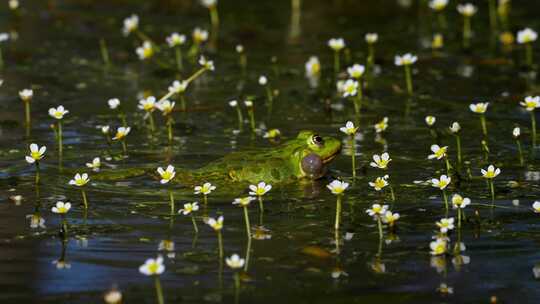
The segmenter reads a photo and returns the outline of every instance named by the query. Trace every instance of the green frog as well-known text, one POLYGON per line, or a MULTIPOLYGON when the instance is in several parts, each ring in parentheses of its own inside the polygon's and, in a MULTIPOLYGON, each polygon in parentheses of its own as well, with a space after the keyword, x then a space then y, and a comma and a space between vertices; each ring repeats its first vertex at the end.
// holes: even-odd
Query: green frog
MULTIPOLYGON (((172 182, 184 185, 195 185, 206 181, 220 184, 231 182, 257 183, 261 181, 273 184, 288 183, 304 179, 313 180, 321 178, 326 174, 328 165, 339 153, 341 149, 341 143, 338 139, 331 137, 324 137, 312 131, 301 131, 296 138, 289 140, 278 146, 254 151, 242 152, 233 152, 196 170, 188 170, 176 169, 176 175, 172 182)), ((92 176, 96 180, 114 180, 146 174, 151 174, 160 178, 154 169, 147 169, 133 168, 133 169, 105 171, 92 176)))

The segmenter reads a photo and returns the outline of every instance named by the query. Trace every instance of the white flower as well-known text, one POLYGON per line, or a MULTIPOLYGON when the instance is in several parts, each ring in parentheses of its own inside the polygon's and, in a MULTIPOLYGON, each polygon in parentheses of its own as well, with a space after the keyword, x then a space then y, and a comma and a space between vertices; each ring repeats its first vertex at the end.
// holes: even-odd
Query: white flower
POLYGON ((446 234, 449 230, 453 230, 455 228, 454 223, 454 218, 442 218, 440 221, 436 222, 436 224, 440 229, 441 233, 445 233, 446 234))
POLYGON ((255 198, 251 196, 247 196, 249 197, 238 198, 234 198, 236 199, 231 203, 234 205, 239 205, 237 206, 245 207, 249 205, 255 198))
POLYGON ((109 134, 110 130, 110 126, 106 125, 107 126, 102 126, 101 129, 102 133, 105 135, 109 134))
POLYGON ((129 127, 119 127, 115 135, 112 139, 115 140, 119 140, 125 138, 130 132, 131 128, 129 127))
POLYGON ((467 4, 458 4, 457 7, 457 11, 462 15, 466 17, 470 17, 477 13, 477 7, 470 3, 465 3, 467 4))
POLYGON ((245 106, 249 108, 253 107, 253 101, 249 100, 245 100, 244 103, 245 106))
POLYGON ((447 249, 447 242, 445 239, 439 238, 430 243, 431 254, 434 255, 441 255, 446 253, 447 249))
POLYGON ((454 134, 458 134, 461 129, 461 127, 459 123, 457 122, 453 122, 451 126, 450 125, 449 130, 454 134))
POLYGON ((124 36, 127 36, 132 32, 136 30, 137 30, 139 23, 139 17, 136 15, 134 14, 127 18, 123 20, 123 29, 122 31, 124 36))
POLYGON ((433 178, 431 181, 433 187, 438 188, 441 190, 444 190, 451 182, 451 177, 449 177, 445 175, 441 175, 439 179, 433 178))
POLYGON ((111 109, 113 110, 118 108, 120 105, 120 100, 118 98, 108 99, 108 104, 110 108, 111 109))
POLYGON ((266 86, 268 82, 268 80, 266 76, 262 75, 261 75, 258 80, 258 83, 262 86, 266 86))
POLYGON ((19 92, 19 96, 21 99, 21 100, 26 102, 31 100, 33 97, 33 90, 29 89, 24 89, 20 91, 19 92))
POLYGON ((398 213, 393 213, 390 211, 386 211, 383 218, 382 217, 383 222, 390 225, 394 225, 395 222, 400 219, 400 214, 398 213))
POLYGON ((105 303, 110 304, 117 304, 121 303, 122 299, 122 292, 118 290, 115 288, 113 288, 104 295, 104 299, 105 303))
POLYGON ((202 0, 200 1, 202 5, 210 9, 211 8, 216 6, 217 4, 217 0, 202 0))
POLYGON ((0 43, 9 40, 10 37, 8 33, 0 33, 0 43))
POLYGON ((356 96, 359 84, 357 81, 352 79, 348 79, 343 85, 343 97, 347 97, 356 96))
POLYGON ((192 35, 193 39, 196 44, 199 44, 207 40, 209 35, 208 31, 202 29, 198 27, 194 29, 192 35))
POLYGON ((33 143, 29 145, 30 151, 30 155, 25 157, 26 161, 31 164, 42 159, 43 158, 46 151, 46 146, 39 147, 37 144, 33 143))
POLYGON ((266 182, 261 182, 256 185, 250 185, 249 188, 251 190, 249 193, 249 195, 256 196, 262 196, 272 189, 272 186, 269 184, 264 183, 266 182))
POLYGON ((344 182, 339 180, 333 180, 329 185, 328 183, 327 187, 332 193, 336 195, 340 195, 344 193, 345 190, 349 187, 349 183, 344 182))
POLYGON ((463 209, 469 205, 470 205, 471 201, 469 198, 465 198, 458 194, 454 194, 451 199, 452 203, 454 209, 463 209))
POLYGON ((381 190, 388 185, 388 181, 387 180, 389 177, 390 176, 386 175, 382 177, 377 177, 375 181, 373 182, 372 182, 367 183, 377 191, 379 191, 381 190))
POLYGON ((428 156, 428 159, 433 159, 435 158, 439 160, 445 157, 446 157, 446 153, 448 148, 447 146, 441 147, 435 144, 430 148, 433 153, 428 156))
POLYGON ((210 183, 207 182, 202 185, 204 186, 198 186, 194 187, 194 194, 200 194, 207 195, 209 194, 216 189, 216 186, 214 186, 210 183))
POLYGON ((51 209, 53 213, 61 214, 65 214, 68 213, 71 208, 71 204, 69 202, 67 203, 61 202, 63 201, 58 201, 55 206, 51 209))
POLYGON ((328 41, 328 46, 337 52, 341 50, 346 46, 345 42, 343 38, 333 38, 328 41))
POLYGON ((519 127, 515 127, 512 132, 513 137, 517 139, 518 138, 520 137, 521 133, 521 131, 519 127))
POLYGON ((437 11, 441 11, 447 6, 448 2, 448 0, 431 0, 429 3, 429 7, 434 10, 437 11))
POLYGON ((432 116, 426 116, 425 119, 425 123, 430 127, 431 127, 435 124, 436 120, 436 117, 432 116))
POLYGON ((357 132, 358 128, 359 127, 355 127, 353 122, 351 121, 347 121, 345 126, 340 128, 340 131, 348 135, 353 135, 357 132))
POLYGON ((498 176, 501 172, 500 168, 497 168, 492 165, 489 165, 487 171, 483 169, 481 169, 482 176, 487 179, 493 179, 498 176))
POLYGON ((182 81, 175 80, 168 88, 168 91, 172 93, 179 94, 185 92, 189 84, 186 80, 182 81))
POLYGON ((281 131, 278 129, 271 129, 269 130, 263 134, 263 138, 267 138, 272 139, 277 137, 281 135, 281 131))
POLYGON ((321 67, 319 59, 315 56, 311 56, 307 62, 305 64, 305 72, 307 77, 311 78, 320 76, 321 71, 321 67))
POLYGON ((162 274, 165 270, 165 267, 163 263, 163 256, 159 256, 155 259, 147 259, 144 264, 139 267, 139 272, 145 275, 149 276, 154 275, 158 275, 162 274))
POLYGON ((162 100, 156 104, 156 106, 163 114, 164 115, 169 115, 173 111, 175 106, 175 102, 171 102, 170 100, 162 100))
POLYGON ((532 206, 534 210, 535 213, 540 213, 540 201, 535 201, 532 206))
POLYGON ((70 186, 71 185, 74 185, 80 187, 84 186, 85 185, 89 182, 89 178, 87 173, 83 173, 82 175, 78 173, 74 176, 74 178, 69 181, 70 186))
POLYGON ((237 44, 235 48, 236 52, 240 54, 244 52, 244 46, 240 44, 237 44))
POLYGON ((215 70, 215 67, 213 61, 209 60, 208 60, 203 56, 202 55, 199 59, 198 63, 203 67, 208 70, 213 71, 215 70))
POLYGON ((150 96, 145 99, 143 99, 139 100, 138 108, 147 112, 152 112, 155 110, 156 106, 156 99, 154 96, 150 96))
POLYGON ((10 9, 12 10, 16 10, 19 6, 19 1, 17 0, 9 0, 8 4, 10 9))
POLYGON ((365 36, 365 41, 369 44, 373 44, 377 42, 378 40, 378 34, 376 33, 367 33, 365 36))
POLYGON ((173 33, 167 37, 166 36, 166 41, 169 47, 173 48, 174 47, 179 46, 184 44, 186 40, 186 36, 185 35, 181 35, 178 33, 175 32, 173 33))
POLYGON ((69 111, 64 109, 65 108, 61 105, 56 108, 50 108, 48 112, 50 116, 58 120, 61 120, 65 115, 69 113, 69 111))
POLYGON ((184 204, 184 208, 179 210, 178 213, 180 213, 184 215, 188 215, 191 214, 191 213, 199 210, 199 204, 198 202, 194 202, 192 203, 188 203, 184 204))
POLYGON ((538 108, 540 108, 540 96, 526 96, 523 102, 520 102, 520 105, 524 107, 527 111, 531 112, 538 108))
POLYGON ((413 55, 410 53, 406 53, 406 54, 399 56, 401 55, 396 55, 394 61, 395 65, 397 66, 410 65, 414 64, 417 60, 418 59, 417 56, 413 55))
POLYGON ((365 71, 365 67, 362 65, 358 64, 354 64, 353 66, 347 68, 347 71, 350 77, 353 78, 358 79, 362 77, 365 71))
POLYGON ((230 268, 234 269, 238 269, 243 267, 246 261, 238 256, 240 255, 234 254, 230 257, 226 258, 226 263, 230 268))
POLYGON ((154 55, 154 51, 152 43, 149 41, 144 41, 142 45, 141 46, 136 48, 136 51, 135 51, 138 56, 140 60, 145 60, 153 56, 154 55))
POLYGON ((445 283, 441 283, 437 289, 440 293, 445 294, 453 294, 453 288, 449 286, 445 283))
POLYGON ((162 167, 158 167, 157 170, 161 178, 160 182, 161 184, 165 184, 172 180, 175 176, 176 173, 175 170, 174 166, 170 165, 168 165, 165 171, 162 167))
POLYGON ((381 121, 375 124, 374 126, 376 133, 381 133, 385 131, 388 127, 388 121, 389 121, 388 117, 384 117, 381 121))
POLYGON ((485 102, 487 103, 482 103, 470 104, 469 107, 470 111, 471 111, 478 114, 482 114, 486 112, 489 105, 489 102, 485 102))
POLYGON ((383 216, 386 212, 388 209, 388 205, 373 204, 371 208, 366 210, 366 213, 370 216, 383 216))
POLYGON ((86 163, 86 166, 89 168, 93 168, 91 169, 98 170, 101 166, 101 162, 99 157, 95 157, 92 161, 91 163, 86 163))
POLYGON ((219 216, 217 220, 213 218, 208 218, 206 222, 206 223, 216 231, 220 231, 223 227, 223 224, 224 220, 223 216, 219 216))
POLYGON ((525 29, 518 31, 517 38, 518 43, 521 44, 531 43, 537 40, 537 32, 529 28, 525 28, 525 29))
POLYGON ((379 156, 378 154, 373 155, 373 162, 370 163, 370 166, 373 167, 382 169, 386 169, 388 165, 391 160, 389 154, 385 152, 379 156))
POLYGON ((238 105, 238 101, 236 100, 232 100, 228 102, 229 106, 233 107, 237 107, 238 105))

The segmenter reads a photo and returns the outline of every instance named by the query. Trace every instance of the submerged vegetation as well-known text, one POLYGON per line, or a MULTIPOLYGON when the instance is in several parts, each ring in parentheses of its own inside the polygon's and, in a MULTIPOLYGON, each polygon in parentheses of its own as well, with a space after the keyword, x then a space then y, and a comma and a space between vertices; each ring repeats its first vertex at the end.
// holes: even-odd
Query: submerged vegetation
POLYGON ((202 0, 94 3, 90 1, 50 1, 48 5, 12 0, 0 11, 7 19, 0 23, 0 98, 6 115, 0 116, 0 185, 8 194, 0 207, 0 215, 6 222, 0 240, 11 249, 2 263, 24 257, 38 270, 15 270, 14 288, 4 298, 55 303, 68 299, 74 303, 187 302, 259 303, 284 302, 432 303, 452 297, 459 303, 511 303, 518 295, 524 303, 535 303, 540 296, 535 280, 540 279, 538 223, 540 208, 540 164, 536 118, 540 104, 536 62, 538 22, 530 11, 540 5, 509 0, 460 2, 446 0, 348 1, 275 1, 266 2, 202 0), (289 30, 268 27, 286 22, 289 30), (135 272, 153 278, 153 285, 135 272), (32 295, 21 292, 31 285, 32 295))

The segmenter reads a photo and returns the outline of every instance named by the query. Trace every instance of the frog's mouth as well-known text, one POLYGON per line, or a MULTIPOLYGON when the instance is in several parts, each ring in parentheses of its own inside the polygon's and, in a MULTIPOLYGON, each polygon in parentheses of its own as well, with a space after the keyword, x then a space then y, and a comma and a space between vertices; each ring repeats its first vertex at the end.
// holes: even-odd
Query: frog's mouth
POLYGON ((333 154, 331 154, 325 158, 322 158, 323 164, 325 164, 325 165, 333 161, 338 155, 341 151, 341 148, 340 148, 336 150, 335 150, 333 154))

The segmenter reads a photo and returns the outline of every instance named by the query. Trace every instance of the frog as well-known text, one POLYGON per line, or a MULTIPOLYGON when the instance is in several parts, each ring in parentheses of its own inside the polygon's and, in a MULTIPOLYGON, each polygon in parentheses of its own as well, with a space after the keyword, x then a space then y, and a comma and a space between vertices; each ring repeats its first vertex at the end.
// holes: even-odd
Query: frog
MULTIPOLYGON (((295 138, 288 140, 277 146, 249 151, 241 151, 233 152, 200 168, 192 170, 187 170, 176 168, 176 176, 170 182, 190 186, 205 182, 226 183, 257 183, 262 181, 273 184, 286 184, 301 180, 307 181, 320 179, 326 175, 329 165, 339 154, 341 150, 341 141, 331 136, 322 136, 313 131, 301 131, 295 138)), ((155 169, 143 168, 133 168, 122 170, 112 170, 108 172, 103 172, 93 176, 94 180, 111 180, 128 178, 146 174, 150 174, 159 180, 159 176, 155 169)))

